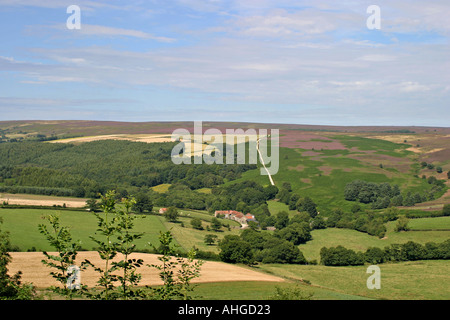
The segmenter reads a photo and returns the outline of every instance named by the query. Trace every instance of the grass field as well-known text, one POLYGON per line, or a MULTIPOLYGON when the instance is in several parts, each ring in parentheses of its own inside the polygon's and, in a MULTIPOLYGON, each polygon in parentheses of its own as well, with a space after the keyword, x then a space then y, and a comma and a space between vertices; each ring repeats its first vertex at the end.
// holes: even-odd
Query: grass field
POLYGON ((446 300, 450 299, 450 276, 449 271, 450 267, 448 261, 413 261, 415 262, 387 263, 379 265, 381 272, 381 289, 368 290, 366 282, 370 274, 366 273, 368 266, 338 267, 291 265, 261 265, 261 269, 276 275, 298 280, 308 280, 312 286, 339 293, 374 299, 421 299, 431 299, 446 300))
MULTIPOLYGON (((19 247, 23 252, 34 247, 39 251, 44 250, 52 250, 44 236, 38 232, 38 225, 47 223, 41 218, 49 214, 58 214, 60 217, 61 224, 69 226, 74 240, 80 240, 82 248, 91 251, 96 244, 88 237, 95 234, 97 226, 97 220, 93 214, 85 211, 60 211, 40 209, 10 209, 0 208, 0 215, 3 219, 3 230, 10 231, 10 239, 12 244, 19 247)), ((148 242, 158 246, 158 241, 159 231, 167 231, 162 221, 162 217, 149 215, 140 220, 135 223, 135 232, 144 232, 144 236, 136 242, 138 249, 149 249, 148 242)))
POLYGON ((170 184, 162 184, 160 185, 159 185, 152 187, 153 190, 160 193, 164 193, 167 192, 170 186, 170 184))
MULTIPOLYGON (((96 218, 92 213, 84 211, 72 211, 40 209, 16 209, 0 208, 0 216, 4 220, 3 229, 10 231, 10 238, 13 245, 18 246, 20 250, 25 251, 33 247, 39 250, 52 250, 43 235, 39 233, 38 225, 44 223, 43 217, 50 214, 56 214, 60 216, 61 224, 70 226, 73 238, 81 241, 82 248, 86 250, 92 250, 96 244, 88 237, 95 234, 97 226, 97 222, 96 218)), ((151 248, 148 243, 158 246, 158 240, 159 232, 163 231, 171 230, 177 245, 187 251, 194 246, 205 251, 218 252, 217 245, 208 246, 204 242, 204 238, 206 234, 213 234, 217 235, 219 240, 227 234, 238 234, 240 225, 237 221, 223 220, 223 224, 230 225, 230 231, 224 226, 219 232, 207 231, 206 229, 213 217, 212 215, 198 211, 183 210, 179 210, 180 214, 178 223, 167 222, 163 216, 155 215, 137 215, 138 219, 135 223, 135 232, 144 233, 143 237, 136 242, 138 250, 147 249, 151 248), (193 229, 190 222, 196 217, 201 219, 204 230, 199 230, 193 229)))
POLYGON ((408 224, 411 230, 450 230, 450 217, 438 217, 434 218, 427 218, 415 219, 411 219, 408 224))
POLYGON ((204 215, 194 212, 191 217, 198 217, 203 220, 202 222, 203 230, 193 229, 190 223, 192 219, 185 217, 180 217, 178 223, 174 223, 163 221, 165 228, 171 231, 174 237, 182 248, 186 251, 195 246, 197 248, 204 251, 208 251, 218 253, 219 251, 217 244, 213 245, 207 245, 204 243, 204 239, 207 234, 213 234, 217 236, 217 241, 219 241, 226 235, 234 234, 235 235, 239 235, 240 229, 240 224, 234 221, 225 220, 221 220, 222 223, 230 225, 230 231, 223 226, 219 232, 209 231, 206 230, 207 226, 211 226, 209 221, 212 217, 208 219, 203 217, 204 215))
POLYGON ((289 210, 289 209, 288 205, 278 201, 270 200, 271 201, 267 201, 269 210, 271 214, 272 215, 276 216, 279 212, 283 211, 288 212, 289 216, 291 217, 297 213, 297 211, 295 210, 289 210))
MULTIPOLYGON (((427 242, 435 242, 440 243, 450 238, 450 231, 420 231, 394 232, 396 222, 389 222, 387 225, 386 237, 382 239, 354 230, 346 229, 330 228, 311 231, 312 240, 298 247, 303 253, 306 259, 320 261, 320 249, 323 247, 334 247, 338 245, 357 251, 364 251, 371 247, 376 247, 383 248, 395 243, 404 243, 411 241, 424 244, 427 242)), ((419 219, 409 220, 421 225, 420 220, 437 219, 435 218, 423 219, 419 219)), ((448 224, 448 216, 444 221, 448 224)), ((431 223, 427 221, 422 224, 431 223)))
POLYGON ((297 281, 289 281, 277 283, 269 282, 244 281, 246 282, 202 283, 197 285, 195 292, 195 299, 216 300, 267 300, 271 298, 275 295, 277 287, 286 290, 298 289, 304 297, 311 295, 311 300, 354 300, 367 299, 363 297, 347 294, 328 289, 301 284, 297 281))

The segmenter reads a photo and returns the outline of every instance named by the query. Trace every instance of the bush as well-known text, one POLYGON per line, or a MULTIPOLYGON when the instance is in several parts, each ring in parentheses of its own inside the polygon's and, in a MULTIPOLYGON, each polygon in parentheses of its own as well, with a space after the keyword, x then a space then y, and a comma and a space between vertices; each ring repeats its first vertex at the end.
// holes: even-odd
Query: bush
POLYGON ((165 217, 167 221, 174 222, 178 221, 178 217, 179 215, 178 211, 176 207, 169 207, 164 214, 164 218, 165 217))
POLYGON ((397 262, 402 261, 431 260, 436 260, 440 259, 445 260, 450 259, 450 239, 440 243, 429 242, 424 245, 410 241, 403 244, 392 244, 383 249, 375 247, 370 247, 364 252, 358 252, 339 246, 332 248, 323 247, 320 252, 321 259, 320 264, 328 266, 338 266, 361 265, 365 263, 378 264, 389 261, 393 261, 397 262))
POLYGON ((191 223, 191 226, 195 229, 199 230, 203 230, 203 228, 201 219, 197 218, 193 218, 190 223, 191 223))
POLYGON ((404 216, 400 216, 398 220, 397 219, 397 224, 395 228, 396 233, 397 232, 404 231, 408 231, 409 229, 408 225, 409 219, 404 216))
POLYGON ((378 184, 370 182, 360 180, 356 180, 352 182, 347 184, 344 191, 344 195, 346 200, 351 201, 357 201, 361 203, 372 203, 373 209, 378 209, 387 208, 393 198, 400 195, 400 190, 398 185, 391 186, 389 183, 382 183, 378 184))
POLYGON ((254 263, 254 258, 251 246, 249 243, 239 238, 239 236, 228 235, 218 244, 221 250, 219 254, 220 259, 225 262, 232 263, 241 263, 245 264, 250 265, 254 263))
POLYGON ((30 300, 34 298, 36 293, 34 287, 30 284, 21 284, 21 278, 22 272, 20 271, 13 275, 8 274, 8 270, 7 266, 11 261, 11 257, 9 253, 11 248, 9 237, 9 233, 1 230, 1 225, 3 222, 0 218, 0 300, 30 300))
POLYGON ((320 261, 322 265, 329 266, 338 266, 359 265, 363 265, 365 260, 364 253, 357 253, 351 249, 347 249, 339 245, 340 246, 328 248, 323 247, 320 252, 320 261))
POLYGON ((263 263, 302 264, 307 264, 307 262, 303 255, 296 245, 288 241, 275 238, 273 238, 265 242, 264 249, 258 252, 255 257, 257 261, 261 261, 263 263))
POLYGON ((281 230, 277 230, 275 234, 276 237, 292 242, 295 246, 306 242, 311 240, 310 228, 308 223, 304 222, 298 223, 296 222, 286 227, 281 230))
POLYGON ((445 204, 442 211, 443 216, 450 216, 450 204, 445 204))
POLYGON ((304 291, 297 285, 293 288, 282 288, 278 286, 275 287, 275 292, 271 297, 270 295, 269 300, 284 300, 282 301, 291 300, 311 300, 313 293, 304 293, 304 291))
POLYGON ((377 264, 385 262, 386 260, 385 252, 381 249, 377 247, 369 247, 364 254, 364 258, 367 263, 373 264, 377 264))
POLYGON ((402 249, 404 252, 407 261, 411 261, 420 260, 424 259, 426 256, 426 252, 424 246, 420 244, 411 241, 408 242, 402 245, 402 249))

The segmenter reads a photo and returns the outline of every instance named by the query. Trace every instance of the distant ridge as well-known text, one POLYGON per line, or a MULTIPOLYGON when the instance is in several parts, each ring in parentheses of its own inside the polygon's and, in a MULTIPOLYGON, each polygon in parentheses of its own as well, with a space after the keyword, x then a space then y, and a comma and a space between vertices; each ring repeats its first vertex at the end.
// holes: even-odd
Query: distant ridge
MULTIPOLYGON (((193 121, 159 121, 137 122, 106 121, 76 120, 20 120, 18 121, 0 121, 0 130, 5 131, 6 129, 9 134, 25 132, 28 133, 37 132, 48 135, 85 136, 111 134, 134 134, 171 133, 178 128, 183 128, 193 131, 193 121)), ((232 122, 203 121, 203 130, 210 128, 216 128, 220 130, 240 128, 270 129, 312 131, 335 132, 347 132, 351 133, 366 132, 398 134, 428 133, 445 134, 450 134, 450 127, 400 126, 344 126, 322 125, 292 124, 262 123, 232 122)))

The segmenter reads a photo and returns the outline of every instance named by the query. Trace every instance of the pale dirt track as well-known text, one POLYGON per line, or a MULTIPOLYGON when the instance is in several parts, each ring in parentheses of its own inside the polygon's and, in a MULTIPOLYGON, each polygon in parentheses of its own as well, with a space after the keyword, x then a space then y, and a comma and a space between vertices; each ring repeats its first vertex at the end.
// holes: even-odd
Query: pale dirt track
MULTIPOLYGON (((213 282, 248 281, 263 281, 278 282, 285 281, 281 278, 245 268, 220 262, 206 261, 202 266, 200 272, 200 277, 191 281, 196 283, 213 282)), ((44 265, 41 261, 45 256, 40 252, 11 252, 12 262, 8 264, 9 274, 15 274, 18 270, 22 271, 22 281, 28 283, 32 283, 38 288, 46 288, 50 286, 58 284, 49 274, 52 269, 44 265)), ((146 267, 146 264, 153 264, 162 265, 155 254, 133 253, 130 258, 144 259, 144 266, 138 269, 142 275, 142 279, 139 285, 160 285, 162 283, 159 277, 159 271, 155 268, 146 267)), ((91 267, 81 272, 81 283, 91 288, 95 286, 99 275, 91 267)), ((97 266, 103 267, 104 263, 98 256, 98 252, 78 252, 77 265, 86 258, 97 266)))

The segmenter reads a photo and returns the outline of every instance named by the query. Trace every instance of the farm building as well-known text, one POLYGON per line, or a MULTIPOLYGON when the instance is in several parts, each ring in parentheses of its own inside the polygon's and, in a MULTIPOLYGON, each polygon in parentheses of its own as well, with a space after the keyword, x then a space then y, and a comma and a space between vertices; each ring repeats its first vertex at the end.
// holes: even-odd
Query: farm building
POLYGON ((248 213, 245 215, 242 213, 238 211, 232 210, 228 210, 224 211, 215 211, 215 217, 223 217, 221 218, 233 220, 239 222, 242 226, 247 225, 248 220, 249 221, 254 221, 256 222, 254 215, 248 213))
POLYGON ((160 214, 164 214, 167 210, 167 208, 160 208, 159 211, 160 214))

